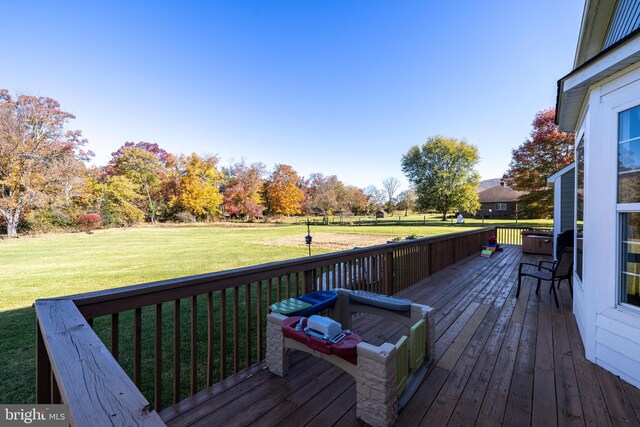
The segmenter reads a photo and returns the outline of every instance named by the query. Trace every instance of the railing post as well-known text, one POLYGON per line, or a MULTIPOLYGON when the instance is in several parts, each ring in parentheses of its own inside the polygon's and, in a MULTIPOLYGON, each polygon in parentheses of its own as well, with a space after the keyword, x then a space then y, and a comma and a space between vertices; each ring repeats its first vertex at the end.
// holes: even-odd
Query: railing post
POLYGON ((314 291, 313 274, 313 270, 306 270, 304 271, 303 280, 304 290, 304 294, 306 294, 310 293, 314 291))
POLYGON ((42 336, 42 332, 38 320, 36 323, 36 404, 47 404, 51 403, 51 391, 52 387, 51 380, 51 364, 45 347, 44 340, 42 336))
POLYGON ((384 266, 384 291, 386 295, 394 295, 393 270, 393 250, 392 250, 384 254, 384 260, 383 258, 384 266))

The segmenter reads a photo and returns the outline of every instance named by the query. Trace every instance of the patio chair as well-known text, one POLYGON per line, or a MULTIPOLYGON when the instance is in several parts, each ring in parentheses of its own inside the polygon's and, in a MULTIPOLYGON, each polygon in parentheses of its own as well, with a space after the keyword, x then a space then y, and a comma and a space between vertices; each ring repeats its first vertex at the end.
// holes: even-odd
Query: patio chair
POLYGON ((573 248, 568 247, 561 252, 557 261, 552 262, 546 261, 542 261, 538 264, 524 263, 520 263, 518 277, 518 286, 516 296, 518 299, 521 288, 522 277, 532 277, 537 279, 536 295, 539 293, 541 281, 550 281, 550 288, 549 293, 553 292, 556 305, 559 308, 559 304, 555 287, 555 281, 558 280, 558 287, 562 280, 567 279, 572 293, 571 277, 573 268, 573 248), (523 271, 523 266, 532 266, 538 269, 534 271, 523 271), (542 264, 551 264, 551 267, 546 267, 542 264))
POLYGON ((560 257, 560 253, 568 247, 570 247, 573 245, 574 237, 574 229, 569 229, 557 235, 556 240, 556 250, 555 257, 557 261, 560 257))

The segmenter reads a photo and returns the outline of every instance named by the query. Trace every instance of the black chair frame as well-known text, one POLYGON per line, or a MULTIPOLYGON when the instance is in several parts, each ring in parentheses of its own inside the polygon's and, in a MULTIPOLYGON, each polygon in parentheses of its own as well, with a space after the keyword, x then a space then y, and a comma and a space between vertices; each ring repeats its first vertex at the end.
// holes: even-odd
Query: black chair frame
POLYGON ((532 277, 538 280, 537 281, 536 294, 539 295, 540 288, 542 280, 551 282, 549 292, 553 292, 556 306, 559 308, 559 303, 555 286, 555 281, 558 280, 558 288, 561 281, 567 279, 569 283, 571 294, 573 294, 571 279, 573 268, 573 255, 572 257, 573 248, 566 248, 560 255, 558 261, 541 261, 537 264, 527 263, 520 263, 518 275, 518 286, 516 294, 516 298, 518 298, 520 293, 522 282, 522 277, 532 277), (570 256, 568 274, 557 275, 560 261, 564 256, 570 256), (536 267, 537 271, 523 271, 523 267, 529 266, 536 267), (551 264, 551 267, 546 267, 542 264, 551 264), (543 270, 548 273, 543 275, 543 270))

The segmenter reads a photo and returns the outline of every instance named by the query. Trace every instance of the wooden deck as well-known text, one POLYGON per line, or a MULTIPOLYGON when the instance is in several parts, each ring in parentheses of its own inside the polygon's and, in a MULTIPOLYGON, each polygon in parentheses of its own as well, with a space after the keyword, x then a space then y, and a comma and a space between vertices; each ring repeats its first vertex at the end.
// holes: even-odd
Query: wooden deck
MULTIPOLYGON (((640 425, 640 390, 585 360, 582 344, 571 309, 571 296, 565 281, 559 291, 560 309, 556 308, 547 286, 543 285, 540 296, 536 295, 534 282, 527 277, 519 300, 514 297, 519 262, 535 262, 543 258, 522 255, 520 246, 512 246, 488 259, 473 256, 435 274, 406 290, 402 295, 435 308, 437 359, 433 368, 410 402, 399 415, 397 426, 432 425, 512 425, 516 426, 591 425, 603 426, 640 425)), ((160 415, 168 425, 251 425, 330 426, 361 425, 355 414, 355 382, 349 375, 325 362, 303 353, 292 352, 289 376, 280 378, 270 373, 262 363, 247 370, 162 411, 160 415)), ((354 330, 373 343, 396 342, 404 332, 400 326, 366 315, 354 321, 354 330)))

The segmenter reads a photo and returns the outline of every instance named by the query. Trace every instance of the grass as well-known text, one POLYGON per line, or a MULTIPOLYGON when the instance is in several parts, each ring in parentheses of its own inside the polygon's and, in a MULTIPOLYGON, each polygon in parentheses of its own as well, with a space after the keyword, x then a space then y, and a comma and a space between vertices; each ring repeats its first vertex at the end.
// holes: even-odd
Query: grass
MULTIPOLYGON (((303 246, 286 246, 267 244, 271 240, 287 236, 299 236, 302 243, 307 226, 291 224, 280 225, 192 227, 141 227, 137 228, 100 230, 91 234, 83 233, 55 234, 0 241, 0 365, 0 403, 25 403, 34 401, 35 355, 35 316, 31 305, 35 299, 66 295, 197 274, 306 256, 308 250, 303 246)), ((389 237, 413 235, 424 236, 446 233, 481 226, 480 221, 468 220, 462 225, 444 223, 428 218, 426 227, 422 216, 410 216, 392 219, 388 218, 357 226, 312 226, 311 234, 324 232, 384 235, 389 237)), ((97 320, 95 327, 100 336, 106 336, 107 325, 97 320)), ((131 342, 124 329, 122 351, 124 355, 129 352, 128 346, 131 342)), ((152 324, 152 314, 143 312, 143 324, 152 324)), ((188 325, 189 307, 183 309, 184 325, 188 325)), ((330 252, 316 246, 312 249, 314 254, 330 252)), ((199 305, 198 312, 206 313, 204 306, 199 305)), ((170 338, 165 338, 165 346, 170 346, 170 338)), ((486 220, 485 225, 498 223, 486 220)), ((123 362, 123 367, 130 372, 130 368, 123 362)), ((164 312, 167 317, 170 312, 168 307, 164 312)), ((205 333, 202 326, 198 333, 205 333)), ((548 225, 536 222, 537 226, 548 225)), ((153 347, 142 343, 145 348, 153 347)))

